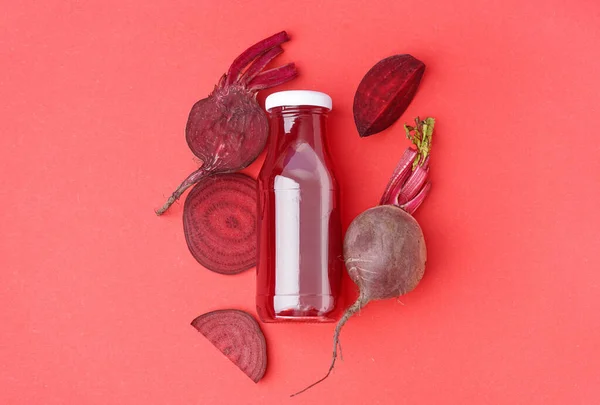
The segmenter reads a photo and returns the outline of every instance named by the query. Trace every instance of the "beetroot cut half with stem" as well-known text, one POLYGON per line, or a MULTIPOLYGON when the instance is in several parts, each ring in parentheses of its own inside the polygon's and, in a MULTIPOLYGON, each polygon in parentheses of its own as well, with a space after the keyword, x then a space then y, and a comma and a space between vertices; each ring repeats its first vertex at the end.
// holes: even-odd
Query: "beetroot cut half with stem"
POLYGON ((256 101, 257 92, 285 83, 297 76, 297 71, 294 63, 289 63, 280 67, 265 70, 268 64, 283 51, 281 44, 289 40, 288 33, 282 31, 257 43, 246 50, 234 60, 227 73, 223 75, 209 96, 195 103, 190 112, 186 127, 186 138, 189 148, 202 162, 201 167, 189 175, 172 194, 164 205, 156 211, 157 216, 163 214, 191 186, 210 174, 236 172, 246 167, 255 160, 265 147, 269 131, 266 113, 256 101))
POLYGON ((183 215, 184 233, 189 250, 197 261, 206 268, 215 272, 228 275, 236 274, 256 266, 257 248, 256 228, 257 216, 257 183, 252 177, 239 173, 229 173, 209 176, 197 183, 187 197, 185 202, 183 215))
POLYGON ((267 354, 265 337, 256 320, 249 314, 241 310, 225 309, 210 312, 199 316, 192 321, 191 325, 201 333, 231 361, 256 383, 264 376, 267 365, 267 354))

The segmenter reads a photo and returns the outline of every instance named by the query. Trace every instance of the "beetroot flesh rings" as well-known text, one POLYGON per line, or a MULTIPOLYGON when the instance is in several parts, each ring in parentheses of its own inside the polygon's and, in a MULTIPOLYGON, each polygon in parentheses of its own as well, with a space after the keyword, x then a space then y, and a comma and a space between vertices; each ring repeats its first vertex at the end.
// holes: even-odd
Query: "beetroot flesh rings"
POLYGON ((241 310, 225 309, 210 312, 199 316, 192 321, 191 325, 201 333, 231 361, 256 383, 264 376, 267 365, 267 354, 265 337, 256 320, 249 314, 241 310))
POLYGON ((382 131, 394 123, 405 111, 414 97, 425 70, 425 64, 412 56, 407 54, 391 56, 382 60, 373 66, 362 79, 356 92, 353 105, 353 110, 356 127, 361 137, 366 137, 382 131))
POLYGON ((253 178, 239 173, 229 173, 209 176, 197 183, 187 197, 184 206, 183 218, 184 232, 189 250, 197 261, 206 268, 215 272, 228 275, 236 274, 255 266, 257 254, 256 230, 257 216, 257 183, 253 178))
POLYGON ((257 92, 285 83, 297 76, 297 71, 293 62, 280 67, 264 70, 273 59, 284 51, 280 45, 290 39, 287 33, 282 31, 253 45, 234 60, 227 73, 223 75, 210 95, 194 104, 190 112, 186 127, 186 140, 190 149, 202 162, 202 166, 186 178, 160 209, 156 210, 157 215, 163 214, 182 194, 188 188, 210 174, 235 172, 246 167, 255 160, 265 147, 268 136, 268 123, 266 114, 256 101, 257 92))

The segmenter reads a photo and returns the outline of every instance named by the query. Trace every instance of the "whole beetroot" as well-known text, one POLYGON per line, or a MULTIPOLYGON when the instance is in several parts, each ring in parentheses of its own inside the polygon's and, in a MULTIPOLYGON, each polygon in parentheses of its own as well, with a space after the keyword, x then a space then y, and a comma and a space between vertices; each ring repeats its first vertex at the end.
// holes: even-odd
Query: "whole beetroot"
MULTIPOLYGON (((413 290, 422 278, 424 273, 426 260, 426 248, 423 233, 419 225, 412 215, 395 205, 383 205, 366 210, 354 219, 347 231, 344 242, 344 255, 348 273, 351 278, 359 287, 361 295, 355 304, 357 310, 366 305, 369 301, 387 299, 401 296, 413 290)), ((346 319, 353 314, 346 312, 346 319)))
POLYGON ((265 147, 268 136, 268 121, 265 113, 256 100, 257 91, 283 84, 297 76, 297 71, 293 63, 264 71, 269 62, 284 51, 280 45, 289 40, 287 33, 282 31, 253 45, 235 59, 227 73, 223 75, 210 95, 194 104, 189 115, 186 127, 186 140, 191 150, 202 162, 202 166, 186 178, 160 209, 156 210, 157 215, 161 215, 182 195, 185 190, 209 174, 233 172, 243 169, 255 160, 265 147))
POLYGON ((344 241, 344 257, 347 270, 349 275, 359 288, 359 297, 346 311, 336 326, 333 341, 333 352, 330 368, 324 377, 292 396, 303 392, 326 379, 333 369, 338 355, 339 337, 342 328, 348 319, 371 301, 399 297, 411 291, 418 285, 424 274, 427 255, 424 235, 419 225, 412 215, 424 200, 430 189, 428 180, 430 147, 434 124, 433 117, 422 121, 417 117, 415 127, 405 126, 407 135, 416 148, 407 149, 397 166, 381 200, 382 205, 366 210, 354 219, 347 230, 344 241))

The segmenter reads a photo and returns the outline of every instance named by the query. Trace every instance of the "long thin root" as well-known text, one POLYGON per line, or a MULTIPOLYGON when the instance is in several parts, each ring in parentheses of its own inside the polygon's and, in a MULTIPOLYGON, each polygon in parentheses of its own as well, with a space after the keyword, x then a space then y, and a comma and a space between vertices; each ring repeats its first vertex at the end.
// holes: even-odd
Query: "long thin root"
POLYGON ((301 390, 291 395, 293 397, 306 391, 325 380, 331 373, 335 365, 336 360, 338 355, 338 346, 340 350, 340 358, 341 356, 341 347, 339 342, 339 338, 341 329, 351 316, 352 316, 368 303, 368 300, 364 298, 361 294, 358 298, 346 311, 336 326, 333 338, 333 349, 332 360, 329 368, 325 376, 301 390))

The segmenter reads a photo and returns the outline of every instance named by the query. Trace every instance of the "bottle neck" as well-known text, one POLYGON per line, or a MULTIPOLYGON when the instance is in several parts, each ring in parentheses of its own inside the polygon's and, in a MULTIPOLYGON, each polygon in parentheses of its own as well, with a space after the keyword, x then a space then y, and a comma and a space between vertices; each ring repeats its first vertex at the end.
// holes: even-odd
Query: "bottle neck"
POLYGON ((321 107, 307 106, 287 106, 285 107, 277 107, 270 110, 270 123, 272 140, 277 144, 293 142, 301 142, 309 144, 318 153, 322 153, 323 143, 327 128, 327 114, 329 110, 321 107))

